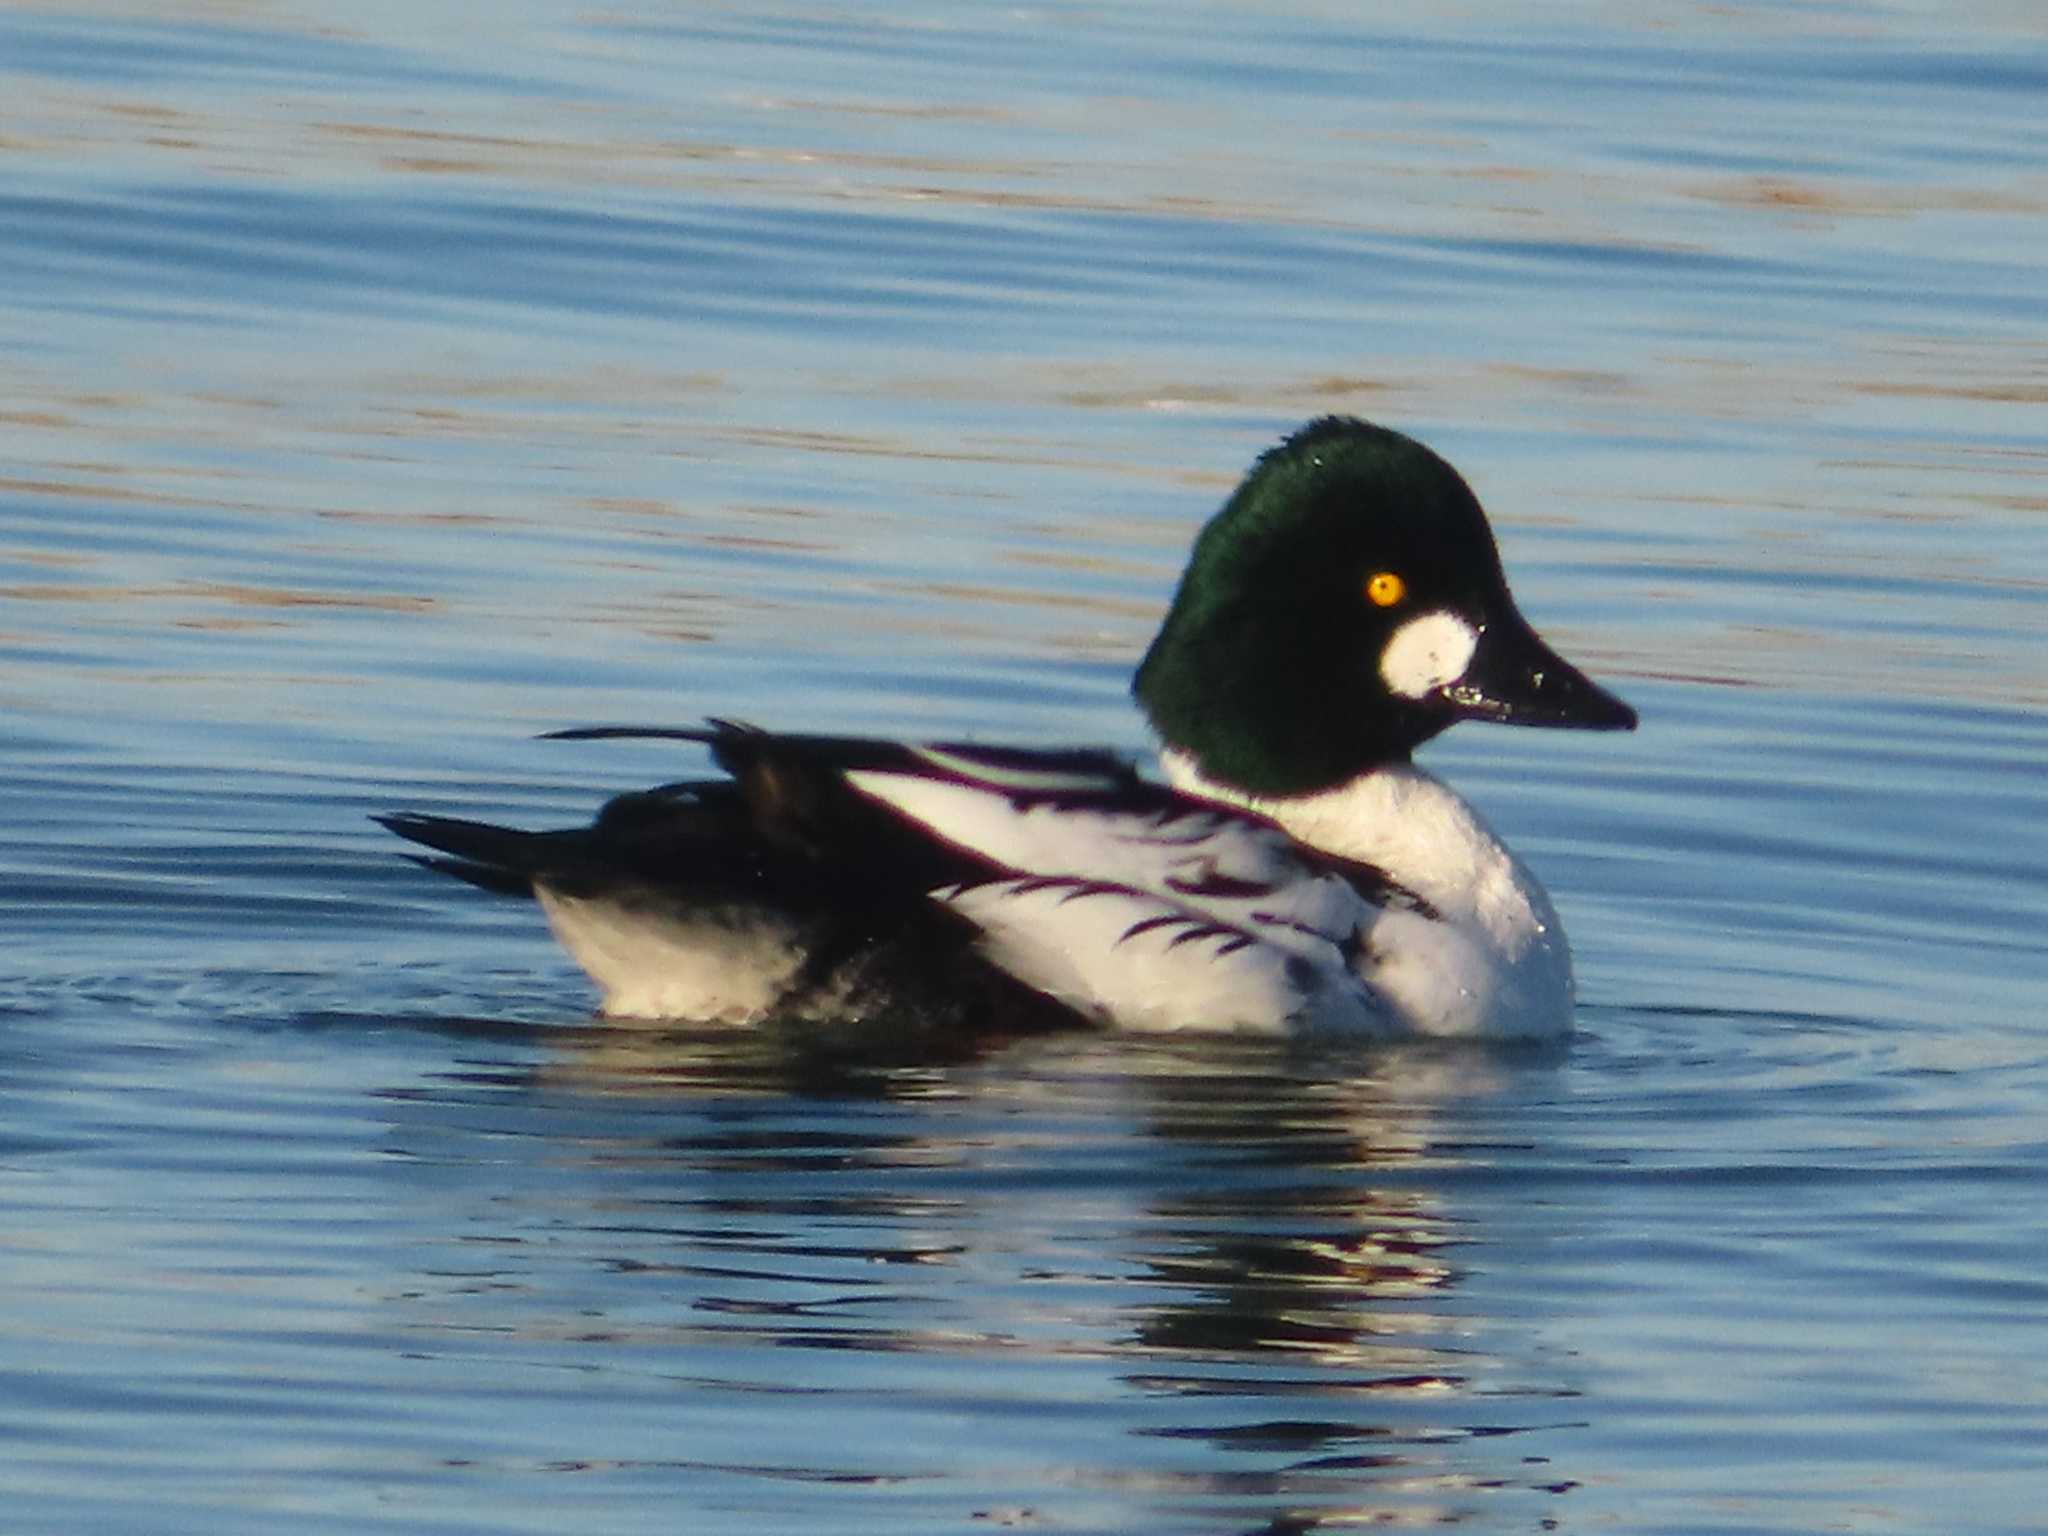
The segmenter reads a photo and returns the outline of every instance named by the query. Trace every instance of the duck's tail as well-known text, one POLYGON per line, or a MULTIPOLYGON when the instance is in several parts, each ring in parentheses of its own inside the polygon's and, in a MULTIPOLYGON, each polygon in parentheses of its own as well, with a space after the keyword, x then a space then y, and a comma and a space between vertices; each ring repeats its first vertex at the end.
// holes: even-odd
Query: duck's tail
POLYGON ((516 896, 533 896, 535 876, 543 866, 551 834, 522 831, 474 821, 413 813, 392 813, 371 818, 401 837, 436 851, 434 855, 410 855, 415 862, 491 892, 516 896))

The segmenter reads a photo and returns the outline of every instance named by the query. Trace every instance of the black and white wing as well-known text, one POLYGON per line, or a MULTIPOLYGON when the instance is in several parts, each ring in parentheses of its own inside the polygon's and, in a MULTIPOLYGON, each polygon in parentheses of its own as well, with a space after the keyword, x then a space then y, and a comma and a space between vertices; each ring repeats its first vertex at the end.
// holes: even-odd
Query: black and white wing
POLYGON ((1113 777, 1002 750, 924 747, 897 764, 850 769, 846 782, 912 825, 984 863, 990 872, 934 888, 931 898, 975 924, 984 954, 1011 974, 1091 1018, 1126 1029, 1231 1028, 1278 1032, 1381 1034, 1393 1030, 1390 1013, 1355 964, 1385 884, 1315 858, 1264 818, 1140 780, 1122 765, 1113 777))

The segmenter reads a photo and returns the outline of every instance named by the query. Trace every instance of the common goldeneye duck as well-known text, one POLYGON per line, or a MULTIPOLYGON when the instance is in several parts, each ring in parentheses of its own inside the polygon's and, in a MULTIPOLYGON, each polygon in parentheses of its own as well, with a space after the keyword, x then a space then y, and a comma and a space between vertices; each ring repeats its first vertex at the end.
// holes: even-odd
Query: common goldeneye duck
POLYGON ((1636 713, 1549 649, 1515 608, 1480 503, 1446 461, 1398 431, 1334 416, 1313 422, 1264 454, 1198 539, 1168 615, 1137 672, 1133 691, 1163 743, 1164 786, 1112 754, 787 735, 718 720, 701 729, 597 728, 556 733, 566 738, 661 737, 704 743, 726 778, 676 783, 610 800, 590 827, 537 833, 413 813, 379 818, 397 834, 437 851, 421 861, 488 889, 534 895, 562 943, 601 987, 606 1015, 711 1021, 911 1015, 992 1029, 1080 1021, 1144 1031, 1203 1027, 1314 1035, 1545 1037, 1569 1029, 1573 991, 1570 957, 1554 908, 1534 876, 1457 793, 1410 761, 1414 749, 1459 719, 1594 729, 1633 729, 1636 713))

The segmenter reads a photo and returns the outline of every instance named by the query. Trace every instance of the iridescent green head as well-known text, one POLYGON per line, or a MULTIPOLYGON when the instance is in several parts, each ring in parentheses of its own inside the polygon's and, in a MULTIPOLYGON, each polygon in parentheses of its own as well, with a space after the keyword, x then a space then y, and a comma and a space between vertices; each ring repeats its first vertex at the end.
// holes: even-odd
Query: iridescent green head
POLYGON ((1636 713, 1545 646, 1515 608, 1484 513, 1466 483, 1447 462, 1410 437, 1354 419, 1328 416, 1305 427, 1260 457, 1228 502, 1201 532, 1165 622, 1138 670, 1133 690, 1164 742, 1189 754, 1206 777, 1261 796, 1288 796, 1330 788, 1376 766, 1398 760, 1459 718, 1594 729, 1632 729, 1636 713))

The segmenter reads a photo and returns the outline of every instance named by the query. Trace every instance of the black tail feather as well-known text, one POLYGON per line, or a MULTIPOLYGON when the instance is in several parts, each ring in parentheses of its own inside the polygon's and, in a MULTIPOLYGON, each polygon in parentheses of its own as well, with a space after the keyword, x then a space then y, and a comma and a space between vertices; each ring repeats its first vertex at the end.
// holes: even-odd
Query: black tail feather
POLYGON ((715 720, 704 727, 598 726, 563 728, 542 733, 538 740, 585 741, 630 739, 677 740, 708 744, 733 731, 751 731, 756 729, 731 722, 715 720))
POLYGON ((428 855, 406 855, 410 860, 424 868, 448 875, 491 893, 526 898, 533 894, 532 877, 521 873, 457 858, 428 855))
POLYGON ((377 815, 371 818, 397 835, 450 857, 413 855, 415 862, 487 890, 509 894, 531 894, 533 878, 538 871, 544 836, 479 822, 407 812, 377 815))

